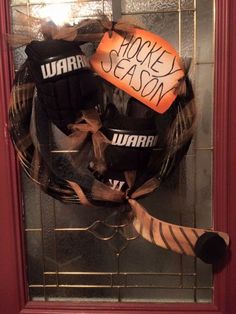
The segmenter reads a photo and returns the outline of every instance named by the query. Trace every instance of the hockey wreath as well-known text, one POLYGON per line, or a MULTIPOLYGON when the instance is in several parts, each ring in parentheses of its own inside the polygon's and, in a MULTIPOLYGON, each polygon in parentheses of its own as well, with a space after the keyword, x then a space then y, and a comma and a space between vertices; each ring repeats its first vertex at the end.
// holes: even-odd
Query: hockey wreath
MULTIPOLYGON (((51 23, 42 24, 43 41, 28 40, 26 48, 27 59, 16 75, 14 83, 9 111, 10 132, 20 163, 30 178, 40 186, 42 190, 62 202, 79 203, 88 206, 113 206, 124 203, 130 209, 127 213, 127 217, 132 220, 135 228, 145 239, 161 247, 183 254, 200 257, 206 263, 214 263, 225 256, 229 242, 229 236, 223 232, 179 226, 167 223, 149 215, 147 210, 139 203, 138 199, 154 191, 178 165, 188 149, 195 129, 196 113, 192 85, 188 76, 189 60, 182 61, 171 46, 159 36, 122 22, 115 23, 95 20, 82 22, 76 26, 57 28, 51 23), (106 89, 115 90, 114 84, 118 89, 122 89, 130 96, 122 108, 112 100, 104 101, 106 89), (103 37, 95 53, 89 61, 81 49, 81 43, 103 37)), ((22 44, 25 39, 20 38, 22 44)))

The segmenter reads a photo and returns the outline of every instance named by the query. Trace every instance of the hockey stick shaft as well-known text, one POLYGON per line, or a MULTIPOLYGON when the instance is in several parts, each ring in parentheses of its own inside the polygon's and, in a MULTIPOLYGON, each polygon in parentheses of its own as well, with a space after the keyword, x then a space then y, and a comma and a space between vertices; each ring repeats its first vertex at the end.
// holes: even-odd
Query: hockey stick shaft
POLYGON ((192 228, 168 223, 153 217, 146 211, 144 207, 135 200, 129 198, 129 203, 133 211, 135 217, 134 218, 133 224, 137 232, 143 236, 147 240, 163 248, 171 250, 178 253, 192 256, 196 256, 194 249, 197 241, 204 233, 208 232, 212 232, 219 235, 225 242, 228 247, 229 243, 229 237, 226 233, 209 230, 205 229, 197 228, 192 228))

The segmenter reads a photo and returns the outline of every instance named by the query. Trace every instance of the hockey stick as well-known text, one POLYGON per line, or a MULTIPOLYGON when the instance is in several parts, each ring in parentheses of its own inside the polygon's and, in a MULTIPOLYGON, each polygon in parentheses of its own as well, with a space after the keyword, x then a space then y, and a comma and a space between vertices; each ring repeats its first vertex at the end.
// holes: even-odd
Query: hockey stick
POLYGON ((153 217, 146 210, 143 206, 133 199, 128 199, 129 203, 133 211, 134 215, 133 225, 139 234, 148 241, 166 249, 182 254, 199 257, 204 261, 208 263, 213 263, 224 256, 229 245, 229 237, 227 233, 204 229, 187 227, 168 223, 153 217))

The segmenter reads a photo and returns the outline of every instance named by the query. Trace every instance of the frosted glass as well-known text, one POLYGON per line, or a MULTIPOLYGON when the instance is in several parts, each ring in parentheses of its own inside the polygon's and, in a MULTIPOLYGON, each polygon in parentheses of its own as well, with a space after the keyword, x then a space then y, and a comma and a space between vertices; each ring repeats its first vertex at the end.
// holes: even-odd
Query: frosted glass
POLYGON ((194 58, 194 12, 192 11, 183 11, 185 12, 181 12, 181 46, 180 44, 181 49, 180 54, 181 52, 181 56, 186 57, 194 58))
POLYGON ((197 127, 196 142, 197 147, 202 148, 212 148, 212 122, 213 116, 212 118, 213 112, 213 90, 214 64, 198 64, 196 67, 196 72, 195 89, 196 99, 199 115, 197 127))
POLYGON ((181 9, 186 10, 190 10, 192 9, 193 11, 194 7, 194 0, 180 0, 181 9))
POLYGON ((213 62, 214 60, 214 4, 213 0, 196 0, 197 7, 196 5, 197 12, 196 19, 196 32, 197 30, 196 39, 196 50, 197 48, 196 61, 199 62, 213 62))
POLYGON ((164 14, 158 13, 154 13, 138 14, 134 15, 130 14, 126 15, 126 18, 130 18, 128 17, 134 18, 141 22, 145 27, 151 31, 156 33, 164 38, 169 42, 178 50, 179 44, 179 20, 178 13, 176 12, 169 12, 164 14))
POLYGON ((123 0, 121 1, 122 9, 122 13, 130 13, 147 12, 151 12, 173 10, 177 10, 178 8, 178 0, 171 0, 167 1, 161 0, 155 0, 141 1, 127 0, 123 0))

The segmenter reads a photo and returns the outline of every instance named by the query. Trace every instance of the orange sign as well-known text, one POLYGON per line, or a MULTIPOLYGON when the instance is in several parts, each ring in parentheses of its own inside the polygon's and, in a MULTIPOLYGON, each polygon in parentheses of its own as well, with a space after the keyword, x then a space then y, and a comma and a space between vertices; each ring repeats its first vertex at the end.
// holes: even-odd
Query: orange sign
POLYGON ((96 52, 92 57, 90 61, 92 68, 102 77, 124 91, 158 112, 163 113, 168 109, 176 98, 175 87, 178 82, 184 75, 184 73, 180 66, 179 57, 176 51, 169 43, 159 36, 151 32, 139 29, 135 29, 132 34, 127 34, 123 37, 114 31, 110 38, 107 32, 103 37, 98 47, 96 52))

